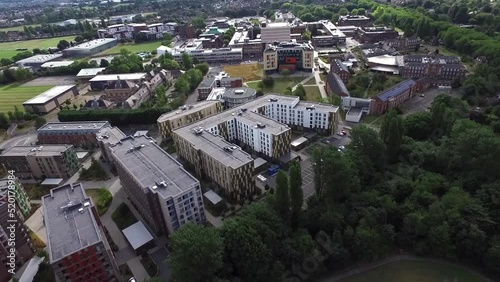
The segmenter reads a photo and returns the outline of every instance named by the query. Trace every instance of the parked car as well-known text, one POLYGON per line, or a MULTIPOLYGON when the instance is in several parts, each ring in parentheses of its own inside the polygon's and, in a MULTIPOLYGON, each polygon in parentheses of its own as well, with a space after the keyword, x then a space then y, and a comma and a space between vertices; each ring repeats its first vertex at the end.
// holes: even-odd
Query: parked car
POLYGON ((266 182, 267 179, 263 176, 262 175, 258 175, 257 177, 259 181, 260 180, 262 182, 266 182))
POLYGON ((133 277, 132 277, 127 281, 132 282, 136 282, 136 279, 133 277))

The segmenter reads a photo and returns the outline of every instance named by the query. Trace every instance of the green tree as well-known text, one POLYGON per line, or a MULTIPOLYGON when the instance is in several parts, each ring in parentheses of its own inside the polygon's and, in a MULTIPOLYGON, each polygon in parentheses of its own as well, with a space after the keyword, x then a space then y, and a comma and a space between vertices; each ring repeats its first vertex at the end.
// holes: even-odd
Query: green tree
POLYGON ((209 69, 209 67, 208 63, 204 62, 205 63, 196 64, 195 67, 196 69, 200 70, 203 76, 204 76, 208 73, 209 69))
POLYGON ((300 219, 302 215, 303 198, 302 181, 302 176, 299 162, 290 166, 289 177, 290 201, 292 220, 292 227, 296 230, 300 224, 300 219))
POLYGON ((395 117, 390 120, 389 127, 387 131, 386 142, 388 157, 388 159, 393 162, 397 161, 401 145, 403 134, 402 121, 399 117, 395 117))
POLYGON ((4 129, 5 130, 9 128, 10 124, 9 120, 5 113, 1 112, 0 113, 0 129, 4 129))
POLYGON ((58 44, 57 43, 57 48, 61 50, 63 50, 69 47, 70 47, 70 43, 66 40, 60 40, 58 44))
POLYGON ((281 75, 285 76, 285 77, 290 75, 291 73, 292 72, 288 69, 282 69, 280 72, 281 75))
POLYGON ((276 178, 276 192, 274 195, 274 201, 276 208, 278 212, 286 221, 289 217, 290 211, 290 205, 289 186, 288 177, 285 172, 280 170, 276 178))
POLYGON ((109 66, 109 61, 108 61, 105 59, 101 59, 100 63, 100 67, 104 67, 104 68, 109 66))
POLYGON ((192 60, 192 59, 189 54, 185 53, 182 54, 182 59, 183 67, 186 71, 187 70, 191 69, 193 65, 192 60))
POLYGON ((403 122, 403 126, 405 130, 405 135, 417 140, 423 140, 429 138, 431 134, 433 129, 432 122, 432 116, 430 112, 419 112, 406 116, 403 122))
POLYGON ((196 17, 191 20, 192 25, 196 28, 199 29, 204 29, 206 26, 204 18, 200 17, 196 17))
POLYGON ((194 282, 198 281, 202 282, 211 280, 217 272, 223 267, 223 256, 224 246, 222 238, 216 229, 196 224, 186 224, 173 234, 170 237, 171 254, 169 260, 172 271, 172 276, 175 281, 179 281, 194 282))
POLYGON ((303 40, 309 41, 312 38, 311 33, 310 31, 306 29, 304 33, 302 35, 303 40))
POLYGON ((46 124, 46 120, 42 117, 41 116, 37 116, 35 120, 35 128, 38 129, 44 125, 46 124))

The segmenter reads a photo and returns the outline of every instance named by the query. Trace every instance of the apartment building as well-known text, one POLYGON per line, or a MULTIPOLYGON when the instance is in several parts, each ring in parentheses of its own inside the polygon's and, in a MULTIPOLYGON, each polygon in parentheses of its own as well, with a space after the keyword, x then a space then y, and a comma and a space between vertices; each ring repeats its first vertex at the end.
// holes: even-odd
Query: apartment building
POLYGON ((331 61, 330 68, 330 73, 334 73, 338 75, 342 80, 344 84, 348 84, 351 75, 348 69, 343 63, 343 62, 338 59, 335 59, 331 61))
POLYGON ((23 220, 27 218, 30 214, 31 210, 31 204, 30 199, 20 181, 17 177, 8 178, 0 179, 0 198, 8 195, 9 187, 14 188, 9 191, 14 191, 15 195, 15 203, 17 207, 21 214, 23 220))
POLYGON ((356 31, 354 37, 356 40, 363 44, 366 43, 376 43, 381 41, 390 40, 394 40, 399 38, 399 33, 392 28, 386 27, 359 27, 356 31))
POLYGON ((100 131, 103 128, 111 126, 108 121, 82 121, 80 122, 48 122, 37 130, 37 135, 39 144, 70 144, 76 146, 82 146, 97 145, 96 133, 100 131))
POLYGON ((318 35, 312 36, 311 40, 313 47, 331 47, 339 45, 345 45, 346 41, 346 35, 336 26, 328 20, 322 20, 324 21, 312 22, 308 22, 304 23, 304 26, 311 30, 313 29, 317 31, 318 35))
POLYGON ((233 48, 241 48, 244 55, 257 56, 255 55, 261 56, 263 49, 263 44, 261 39, 254 36, 253 28, 248 28, 250 29, 245 30, 238 28, 228 45, 228 47, 233 48))
POLYGON ((340 26, 348 26, 365 27, 370 26, 374 23, 373 22, 369 17, 362 15, 347 15, 343 16, 340 16, 337 23, 340 26))
POLYGON ((42 196, 43 218, 47 234, 47 251, 49 255, 49 260, 58 281, 121 281, 121 276, 112 251, 106 238, 97 211, 91 198, 86 195, 83 185, 79 183, 71 183, 52 189, 49 195, 42 196))
POLYGON ((380 93, 379 95, 372 98, 373 102, 371 106, 372 108, 371 113, 376 114, 382 114, 388 111, 393 108, 397 107, 410 98, 416 95, 417 88, 417 84, 413 79, 408 79, 396 85, 391 88, 380 93))
POLYGON ((199 181, 185 170, 182 165, 158 146, 152 138, 142 135, 137 136, 128 136, 123 138, 116 143, 110 145, 111 158, 118 172, 122 184, 131 202, 148 224, 157 234, 162 235, 170 234, 186 223, 205 223, 205 217, 201 189, 199 181))
POLYGON ((15 213, 11 213, 11 206, 9 206, 8 193, 4 193, 0 192, 0 282, 5 282, 10 281, 12 275, 7 271, 14 267, 16 271, 33 257, 36 250, 31 240, 28 229, 24 225, 24 217, 21 210, 16 204, 15 213), (15 254, 13 265, 10 265, 12 262, 9 257, 11 254, 15 254), (15 245, 13 246, 10 240, 14 239, 15 245))
POLYGON ((293 72, 297 70, 311 72, 314 64, 314 48, 308 43, 298 43, 293 41, 267 45, 264 51, 263 56, 264 72, 268 74, 281 71, 283 69, 288 69, 293 72))
POLYGON ((246 184, 234 183, 231 179, 247 178, 253 173, 251 169, 253 160, 244 154, 243 148, 263 158, 277 160, 289 154, 291 139, 291 128, 302 130, 313 130, 323 133, 331 134, 335 132, 338 119, 338 107, 316 103, 301 102, 299 97, 276 95, 266 95, 226 111, 174 130, 172 136, 179 155, 196 170, 196 174, 200 176, 208 176, 218 184, 230 198, 238 200, 252 193, 254 186, 251 180, 246 184), (224 171, 224 177, 220 179, 217 175, 217 171, 224 171), (203 161, 211 164, 207 166, 203 161))
POLYGON ((110 145, 117 143, 123 138, 127 136, 117 127, 105 127, 99 131, 96 135, 101 153, 101 155, 105 160, 111 164, 113 164, 113 161, 111 153, 110 145))
POLYGON ((172 131, 178 128, 192 123, 223 111, 223 105, 220 101, 208 100, 206 101, 202 101, 192 105, 185 105, 181 107, 177 110, 166 113, 159 117, 157 121, 158 127, 163 139, 167 139, 171 138, 172 131))
POLYGON ((72 145, 46 145, 42 146, 16 146, 6 150, 0 155, 0 164, 4 164, 7 169, 16 171, 16 175, 21 180, 27 180, 45 178, 58 178, 67 179, 77 172, 80 167, 76 153, 72 145))
POLYGON ((404 78, 420 79, 425 77, 429 79, 430 86, 449 86, 454 79, 458 78, 463 79, 467 72, 465 67, 458 56, 446 56, 436 55, 432 56, 422 55, 412 55, 408 56, 397 57, 397 62, 400 75, 404 78))
POLYGON ((177 23, 155 23, 148 25, 141 23, 131 23, 127 24, 119 24, 111 25, 106 28, 97 30, 98 38, 107 38, 111 37, 119 40, 122 39, 133 39, 135 34, 139 32, 144 32, 152 39, 159 39, 163 38, 164 33, 174 34, 177 27, 177 23))

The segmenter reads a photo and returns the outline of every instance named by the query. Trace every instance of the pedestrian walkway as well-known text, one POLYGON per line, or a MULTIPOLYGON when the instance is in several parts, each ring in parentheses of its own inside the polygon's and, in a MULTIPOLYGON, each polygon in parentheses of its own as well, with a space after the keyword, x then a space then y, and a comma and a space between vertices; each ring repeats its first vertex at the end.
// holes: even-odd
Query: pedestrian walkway
POLYGON ((304 85, 307 82, 312 78, 314 77, 314 74, 312 74, 308 76, 294 86, 292 88, 292 92, 296 90, 297 86, 300 84, 304 85))
POLYGON ((146 279, 150 279, 149 275, 143 266, 140 261, 140 256, 138 256, 128 261, 127 263, 134 276, 135 280, 139 282, 145 281, 146 279))

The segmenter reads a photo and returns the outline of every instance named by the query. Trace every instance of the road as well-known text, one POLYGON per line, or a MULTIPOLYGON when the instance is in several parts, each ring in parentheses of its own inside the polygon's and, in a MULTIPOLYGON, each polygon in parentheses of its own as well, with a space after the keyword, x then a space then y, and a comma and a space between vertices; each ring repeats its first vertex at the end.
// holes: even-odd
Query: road
POLYGON ((24 135, 15 136, 8 139, 4 141, 0 144, 0 149, 9 149, 15 146, 20 145, 18 146, 25 145, 33 145, 35 144, 37 140, 37 136, 36 131, 32 131, 24 135))

